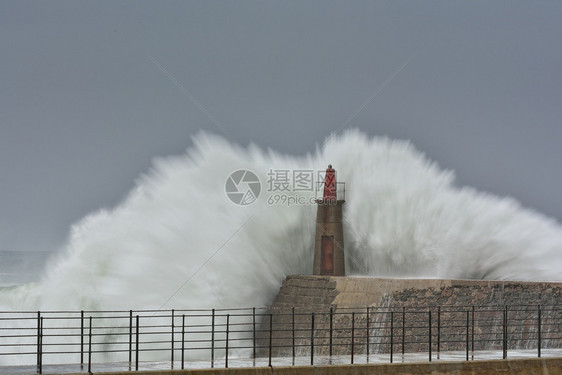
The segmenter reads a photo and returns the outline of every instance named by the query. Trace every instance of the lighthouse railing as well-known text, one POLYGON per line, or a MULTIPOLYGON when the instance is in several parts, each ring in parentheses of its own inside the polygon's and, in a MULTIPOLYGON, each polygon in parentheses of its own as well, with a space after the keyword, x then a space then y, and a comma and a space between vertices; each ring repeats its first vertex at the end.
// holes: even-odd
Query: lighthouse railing
MULTIPOLYGON (((336 194, 338 202, 339 201, 345 201, 346 197, 346 183, 344 182, 336 182, 335 185, 336 194)), ((323 182, 318 182, 316 183, 315 194, 315 199, 320 201, 324 199, 323 198, 325 183, 323 182)))

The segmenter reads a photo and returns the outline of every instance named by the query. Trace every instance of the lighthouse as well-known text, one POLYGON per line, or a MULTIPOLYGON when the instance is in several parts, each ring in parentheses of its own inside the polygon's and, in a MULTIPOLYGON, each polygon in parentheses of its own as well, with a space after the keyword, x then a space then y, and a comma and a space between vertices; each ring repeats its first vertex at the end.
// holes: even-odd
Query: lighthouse
MULTIPOLYGON (((345 184, 336 182, 336 172, 330 164, 326 170, 323 185, 323 193, 322 198, 316 200, 317 208, 316 228, 313 270, 313 275, 345 276, 344 246, 342 216, 342 209, 345 202, 345 196, 338 198, 338 185, 343 186, 345 184)), ((344 188, 341 193, 345 193, 344 188)))

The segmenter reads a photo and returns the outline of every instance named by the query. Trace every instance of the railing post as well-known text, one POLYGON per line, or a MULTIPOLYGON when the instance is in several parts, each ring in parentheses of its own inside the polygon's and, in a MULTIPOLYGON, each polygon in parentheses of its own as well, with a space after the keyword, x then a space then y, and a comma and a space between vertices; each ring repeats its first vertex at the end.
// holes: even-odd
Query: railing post
POLYGON ((405 306, 403 306, 402 311, 402 359, 404 359, 405 351, 405 306))
POLYGON ((505 347, 505 330, 506 326, 505 317, 505 310, 502 310, 502 358, 504 359, 506 358, 505 347))
POLYGON ((139 363, 139 338, 140 324, 140 320, 139 315, 136 315, 136 335, 135 342, 136 340, 135 351, 135 371, 138 371, 139 363))
POLYGON ((467 310, 466 313, 466 361, 470 360, 469 359, 469 333, 470 315, 470 311, 467 310))
POLYGON ((476 318, 475 319, 476 314, 476 310, 474 307, 474 305, 472 305, 472 335, 470 335, 472 343, 471 347, 472 355, 471 353, 472 359, 474 362, 474 329, 476 318))
POLYGON ((366 311, 366 362, 369 363, 369 358, 370 340, 370 323, 369 310, 369 306, 367 306, 366 311))
POLYGON ((211 368, 214 368, 214 355, 215 343, 214 339, 215 335, 215 309, 212 309, 211 326, 211 368))
POLYGON ((541 334, 541 306, 539 303, 538 308, 538 322, 537 320, 538 328, 537 332, 538 334, 538 345, 537 350, 538 348, 538 356, 540 359, 541 355, 541 339, 542 341, 541 334))
POLYGON ((429 316, 429 325, 428 339, 429 349, 429 362, 433 361, 432 360, 432 314, 430 309, 428 314, 429 316))
POLYGON ((391 320, 390 339, 390 363, 393 363, 393 343, 394 345, 393 338, 394 320, 394 313, 395 312, 391 311, 391 320))
POLYGON ((91 368, 92 356, 92 340, 93 336, 92 327, 92 318, 90 315, 89 320, 89 331, 88 350, 88 373, 91 374, 92 374, 91 368))
POLYGON ((507 357, 507 310, 507 306, 505 306, 505 310, 503 312, 503 359, 506 359, 507 357))
POLYGON ((295 364, 296 351, 295 344, 295 309, 296 308, 292 307, 292 361, 293 367, 295 364))
POLYGON ((269 316, 269 341, 268 366, 271 367, 272 367, 272 331, 273 333, 272 325, 273 327, 272 318, 273 314, 270 313, 269 316))
POLYGON ((41 341, 40 350, 40 369, 42 374, 43 353, 43 348, 44 330, 44 317, 41 317, 40 322, 40 327, 41 325, 40 332, 40 343, 41 341))
POLYGON ((42 354, 41 355, 42 339, 41 334, 42 328, 41 319, 42 319, 40 310, 37 313, 37 336, 36 334, 37 342, 37 346, 36 350, 37 358, 37 373, 41 374, 42 372, 41 358, 42 354))
POLYGON ((333 307, 330 307, 330 312, 329 319, 330 317, 329 328, 329 351, 330 363, 331 365, 333 350, 333 307))
POLYGON ((228 368, 228 361, 229 343, 229 328, 230 314, 227 314, 226 321, 226 332, 225 351, 225 368, 228 368))
POLYGON ((181 363, 181 367, 182 371, 184 369, 185 355, 185 314, 182 314, 182 346, 181 363))
POLYGON ((437 359, 441 358, 441 306, 437 306, 437 359))
POLYGON ((255 367, 256 361, 256 309, 254 306, 252 309, 252 315, 253 335, 253 364, 255 367))
POLYGON ((80 321, 80 365, 81 369, 83 368, 84 364, 84 310, 81 310, 80 321))
POLYGON ((38 374, 42 374, 43 351, 43 338, 44 336, 43 331, 43 327, 44 319, 40 314, 38 311, 38 318, 39 316, 38 323, 38 374))
POLYGON ((312 313, 311 314, 311 335, 310 333, 311 341, 311 353, 310 364, 313 365, 314 361, 314 332, 315 320, 315 316, 314 312, 312 313))
POLYGON ((355 363, 354 362, 354 351, 355 325, 355 312, 352 312, 352 318, 351 337, 351 364, 355 363))
POLYGON ((133 332, 133 317, 132 310, 130 310, 129 313, 129 370, 131 370, 132 360, 132 352, 133 332))
POLYGON ((440 359, 440 349, 441 339, 440 341, 441 335, 440 336, 441 330, 441 306, 438 306, 438 310, 437 315, 438 313, 437 320, 437 359, 440 359))
POLYGON ((175 339, 174 335, 175 333, 175 326, 174 322, 175 318, 175 311, 173 308, 171 311, 171 369, 175 368, 174 367, 174 355, 175 339))

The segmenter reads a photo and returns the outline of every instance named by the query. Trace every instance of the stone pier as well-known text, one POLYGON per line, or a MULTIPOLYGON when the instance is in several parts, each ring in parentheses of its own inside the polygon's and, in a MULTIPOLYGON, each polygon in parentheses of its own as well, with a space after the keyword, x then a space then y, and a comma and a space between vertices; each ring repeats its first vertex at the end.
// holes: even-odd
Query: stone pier
POLYGON ((508 350, 523 344, 532 347, 537 336, 537 324, 539 304, 542 310, 541 320, 544 340, 550 340, 547 345, 562 345, 560 338, 560 326, 552 325, 562 320, 562 311, 551 307, 562 305, 562 283, 540 282, 414 279, 392 279, 360 277, 314 276, 289 276, 283 283, 277 297, 270 308, 276 329, 273 335, 274 355, 291 355, 294 323, 295 341, 305 355, 311 338, 312 313, 315 313, 314 329, 315 352, 319 355, 327 354, 331 310, 332 314, 333 354, 345 354, 351 351, 349 336, 352 324, 356 329, 354 345, 357 354, 366 353, 368 330, 372 353, 385 353, 389 351, 390 324, 394 325, 395 344, 404 334, 407 351, 428 351, 428 320, 433 316, 432 327, 433 343, 443 340, 440 350, 460 350, 466 347, 464 340, 465 324, 468 316, 471 336, 476 338, 478 350, 501 350, 503 330, 503 309, 508 306, 509 335, 508 350), (445 322, 457 322, 454 327, 440 331, 438 320, 445 322), (457 337, 463 338, 455 343, 457 337), (407 327, 400 331, 402 325, 407 327))

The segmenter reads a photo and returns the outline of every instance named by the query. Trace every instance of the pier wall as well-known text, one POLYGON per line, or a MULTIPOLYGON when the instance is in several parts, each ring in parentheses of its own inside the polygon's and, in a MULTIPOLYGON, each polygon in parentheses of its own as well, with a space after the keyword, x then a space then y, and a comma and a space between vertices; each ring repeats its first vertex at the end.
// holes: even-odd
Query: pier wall
MULTIPOLYGON (((296 345, 303 348, 302 356, 311 342, 311 314, 315 312, 315 354, 326 355, 331 350, 333 354, 367 354, 389 353, 392 342, 394 352, 428 352, 430 341, 432 352, 466 350, 468 339, 471 350, 504 350, 537 348, 540 342, 542 348, 562 347, 559 323, 562 319, 562 283, 536 282, 416 279, 391 279, 360 277, 304 276, 287 276, 270 310, 276 330, 273 334, 273 355, 282 356, 291 355, 292 335, 296 336, 296 345), (352 326, 355 330, 354 339, 350 339, 352 326), (328 338, 331 330, 333 339, 328 338)), ((267 327, 263 326, 263 340, 267 335, 267 327)), ((261 341, 262 347, 267 346, 266 341, 261 341)))

